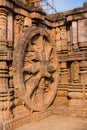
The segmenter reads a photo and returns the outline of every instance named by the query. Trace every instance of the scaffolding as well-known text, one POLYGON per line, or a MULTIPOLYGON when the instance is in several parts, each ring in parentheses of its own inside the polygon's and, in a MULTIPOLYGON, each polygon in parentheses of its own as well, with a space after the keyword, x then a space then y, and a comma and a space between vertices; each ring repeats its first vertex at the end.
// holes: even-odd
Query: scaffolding
POLYGON ((57 10, 55 8, 54 0, 41 0, 41 6, 44 10, 46 12, 49 14, 57 13, 57 10))

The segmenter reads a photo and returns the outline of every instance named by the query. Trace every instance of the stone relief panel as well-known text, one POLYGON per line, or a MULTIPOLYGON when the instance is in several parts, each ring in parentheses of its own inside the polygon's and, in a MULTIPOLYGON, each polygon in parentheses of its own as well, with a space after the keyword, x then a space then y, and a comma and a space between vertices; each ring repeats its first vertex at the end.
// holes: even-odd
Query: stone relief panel
POLYGON ((78 36, 79 42, 87 42, 87 19, 82 19, 84 20, 78 20, 78 36))
POLYGON ((66 39, 67 41, 67 35, 66 26, 63 26, 59 29, 61 29, 61 40, 62 40, 66 39))
POLYGON ((79 66, 79 62, 77 61, 73 62, 72 61, 71 68, 71 81, 74 82, 79 82, 79 70, 80 72, 79 66))
POLYGON ((24 34, 21 38, 21 40, 15 48, 14 52, 13 63, 14 75, 13 77, 14 81, 14 85, 17 91, 18 96, 24 103, 27 107, 27 108, 31 109, 35 111, 40 111, 46 109, 51 104, 55 97, 57 89, 58 84, 57 61, 57 57, 55 48, 49 35, 46 30, 43 29, 39 27, 37 28, 33 27, 35 28, 28 28, 24 34))
POLYGON ((15 15, 14 20, 14 29, 15 27, 14 31, 14 35, 15 33, 14 38, 14 44, 16 45, 18 40, 19 34, 22 33, 24 26, 24 16, 19 15, 15 15))
POLYGON ((68 49, 68 32, 66 26, 61 26, 63 27, 57 27, 56 30, 56 35, 55 33, 56 37, 56 43, 58 51, 61 51, 66 52, 68 49))
POLYGON ((67 51, 68 47, 67 44, 68 38, 68 34, 66 28, 66 26, 62 26, 61 28, 60 26, 61 33, 60 31, 60 35, 61 47, 61 51, 67 51))

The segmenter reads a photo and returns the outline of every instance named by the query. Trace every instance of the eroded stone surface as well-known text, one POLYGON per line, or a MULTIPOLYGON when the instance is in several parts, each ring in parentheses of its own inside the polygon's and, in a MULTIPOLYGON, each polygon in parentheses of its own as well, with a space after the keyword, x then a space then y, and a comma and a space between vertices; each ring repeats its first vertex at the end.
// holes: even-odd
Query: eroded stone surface
POLYGON ((36 130, 40 129, 45 130, 54 130, 52 129, 56 130, 60 129, 58 130, 86 130, 87 128, 86 119, 77 118, 73 117, 75 118, 71 117, 61 116, 57 116, 53 115, 53 116, 46 118, 44 120, 37 122, 33 122, 26 125, 18 128, 14 130, 29 130, 27 129, 32 130, 36 130))
POLYGON ((42 117, 46 117, 49 113, 53 113, 65 115, 71 115, 83 117, 87 117, 87 3, 83 3, 83 7, 77 8, 72 10, 54 14, 46 14, 40 6, 40 0, 1 0, 0 3, 0 122, 5 122, 6 130, 9 130, 29 122, 33 119, 30 118, 35 118, 41 119, 42 117))

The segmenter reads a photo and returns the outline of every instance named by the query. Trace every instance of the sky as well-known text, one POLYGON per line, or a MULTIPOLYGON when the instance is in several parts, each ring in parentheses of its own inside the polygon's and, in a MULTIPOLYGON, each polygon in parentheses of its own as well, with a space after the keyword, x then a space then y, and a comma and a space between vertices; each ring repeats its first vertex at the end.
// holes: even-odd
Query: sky
MULTIPOLYGON (((55 7, 58 12, 67 11, 67 10, 71 10, 77 7, 81 7, 85 1, 86 3, 87 1, 87 0, 54 0, 55 7)), ((52 4, 52 0, 48 0, 49 3, 52 4)))

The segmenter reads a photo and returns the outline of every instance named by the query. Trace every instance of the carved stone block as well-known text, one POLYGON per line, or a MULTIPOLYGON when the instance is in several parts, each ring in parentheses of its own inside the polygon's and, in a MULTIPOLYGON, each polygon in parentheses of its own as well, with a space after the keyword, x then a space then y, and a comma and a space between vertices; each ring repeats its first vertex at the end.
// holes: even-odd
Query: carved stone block
POLYGON ((86 3, 81 8, 65 12, 53 14, 46 14, 40 4, 41 0, 0 0, 0 116, 1 128, 5 120, 6 130, 14 129, 19 126, 29 122, 36 119, 40 119, 47 116, 53 112, 53 107, 50 106, 56 105, 55 111, 58 113, 63 113, 67 115, 72 115, 70 114, 86 117, 87 113, 87 10, 86 3), (51 109, 51 112, 48 110, 51 109))

